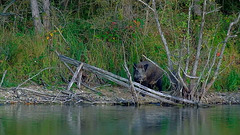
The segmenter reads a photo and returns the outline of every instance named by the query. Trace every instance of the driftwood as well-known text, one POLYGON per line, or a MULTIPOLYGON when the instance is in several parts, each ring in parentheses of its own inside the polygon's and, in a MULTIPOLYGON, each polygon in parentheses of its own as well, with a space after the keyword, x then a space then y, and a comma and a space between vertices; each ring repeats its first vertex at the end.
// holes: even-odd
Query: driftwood
MULTIPOLYGON (((70 83, 69 84, 67 88, 67 91, 69 91, 75 81, 77 76, 78 76, 81 69, 82 69, 83 63, 81 63, 77 68, 77 69, 72 78, 70 83)), ((80 87, 80 81, 79 79, 78 83, 79 89, 80 87)))
MULTIPOLYGON (((63 55, 58 55, 61 61, 65 63, 67 63, 73 65, 77 67, 81 64, 83 63, 83 65, 82 69, 89 71, 100 76, 118 84, 125 87, 129 88, 129 84, 130 84, 128 79, 118 76, 112 73, 96 67, 90 65, 73 59, 65 56, 63 55)), ((165 103, 174 104, 179 104, 176 102, 182 102, 184 103, 196 105, 197 103, 193 101, 185 99, 179 97, 171 96, 171 95, 156 91, 140 84, 136 82, 133 82, 133 84, 135 88, 135 90, 141 93, 157 99, 165 103)))

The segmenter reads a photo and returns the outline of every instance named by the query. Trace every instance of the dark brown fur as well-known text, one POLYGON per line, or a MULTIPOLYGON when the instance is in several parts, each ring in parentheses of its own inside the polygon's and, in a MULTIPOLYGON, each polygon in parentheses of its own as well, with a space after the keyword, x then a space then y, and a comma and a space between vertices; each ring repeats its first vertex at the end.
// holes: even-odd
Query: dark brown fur
POLYGON ((160 92, 162 89, 161 76, 162 78, 163 74, 159 68, 150 62, 148 61, 144 61, 137 64, 134 64, 134 81, 135 81, 142 84, 142 85, 146 86, 150 88, 154 88, 155 85, 157 87, 160 92))

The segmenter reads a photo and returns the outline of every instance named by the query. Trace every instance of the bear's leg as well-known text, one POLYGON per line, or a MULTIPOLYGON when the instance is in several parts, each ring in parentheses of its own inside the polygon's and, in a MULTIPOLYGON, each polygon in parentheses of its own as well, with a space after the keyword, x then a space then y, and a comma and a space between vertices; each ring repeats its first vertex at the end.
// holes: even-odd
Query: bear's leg
POLYGON ((159 79, 156 84, 156 88, 157 87, 159 91, 162 91, 162 83, 161 79, 159 79))

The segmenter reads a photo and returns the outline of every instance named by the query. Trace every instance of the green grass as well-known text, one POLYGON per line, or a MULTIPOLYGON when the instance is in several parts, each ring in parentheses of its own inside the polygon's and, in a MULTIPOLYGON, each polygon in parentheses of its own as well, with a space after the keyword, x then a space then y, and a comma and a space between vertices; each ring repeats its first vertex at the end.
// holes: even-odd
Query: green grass
MULTIPOLYGON (((75 18, 81 14, 67 14, 65 27, 58 26, 63 36, 62 37, 58 31, 53 29, 52 31, 36 36, 31 25, 32 20, 26 18, 24 22, 18 22, 14 28, 12 23, 5 26, 0 26, 1 31, 0 36, 0 78, 4 71, 8 70, 3 86, 8 87, 17 85, 37 73, 42 69, 48 67, 56 67, 56 69, 44 71, 32 80, 39 84, 41 79, 51 85, 56 85, 63 83, 60 74, 69 79, 70 75, 66 68, 61 63, 57 57, 55 51, 74 59, 79 60, 114 73, 123 77, 127 77, 123 67, 124 59, 123 55, 125 50, 128 67, 132 73, 133 69, 133 63, 137 63, 142 59, 142 55, 145 55, 165 69, 167 60, 166 53, 159 35, 156 28, 154 20, 149 20, 146 25, 145 15, 136 17, 135 21, 125 20, 121 17, 121 13, 115 13, 111 15, 107 13, 112 13, 116 8, 109 8, 104 10, 103 16, 96 16, 98 11, 93 14, 82 13, 85 17, 75 18), (63 39, 64 36, 67 44, 63 39), (123 51, 123 44, 125 49, 123 51)), ((161 19, 162 27, 170 48, 173 52, 173 59, 178 56, 177 48, 178 50, 184 37, 186 37, 187 17, 187 12, 172 8, 170 4, 165 10, 159 12, 161 19)), ((222 41, 226 34, 226 30, 230 22, 236 15, 228 16, 220 14, 207 16, 210 21, 206 23, 205 40, 211 43, 215 46, 222 41), (219 32, 215 34, 215 28, 218 23, 217 18, 222 20, 218 28, 219 32)), ((231 65, 231 69, 220 75, 214 86, 215 89, 220 91, 224 89, 231 91, 239 89, 239 66, 236 62, 231 65)), ((237 52, 235 48, 239 48, 240 39, 236 38, 229 42, 227 46, 223 63, 223 68, 227 66, 232 60, 232 56, 239 57, 239 49, 237 52)), ((168 82, 165 77, 164 80, 164 88, 168 88, 168 82)), ((202 20, 195 18, 193 21, 196 25, 202 20)), ((193 24, 192 32, 197 31, 198 27, 193 24)), ((176 3, 172 2, 172 7, 176 3)), ((105 4, 104 8, 108 7, 105 4)), ((203 49, 207 48, 204 45, 203 49)), ((56 23, 62 23, 60 21, 56 23)), ((239 61, 237 58, 235 61, 239 61)))

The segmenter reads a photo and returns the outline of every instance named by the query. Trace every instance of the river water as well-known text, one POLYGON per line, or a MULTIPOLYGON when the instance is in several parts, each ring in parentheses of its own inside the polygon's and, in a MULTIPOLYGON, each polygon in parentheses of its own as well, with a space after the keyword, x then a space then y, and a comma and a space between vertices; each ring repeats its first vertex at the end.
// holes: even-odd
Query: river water
POLYGON ((77 106, 43 105, 0 105, 0 135, 240 135, 240 106, 235 105, 231 106, 219 106, 208 108, 187 108, 171 107, 149 106, 132 107, 114 106, 77 106))

